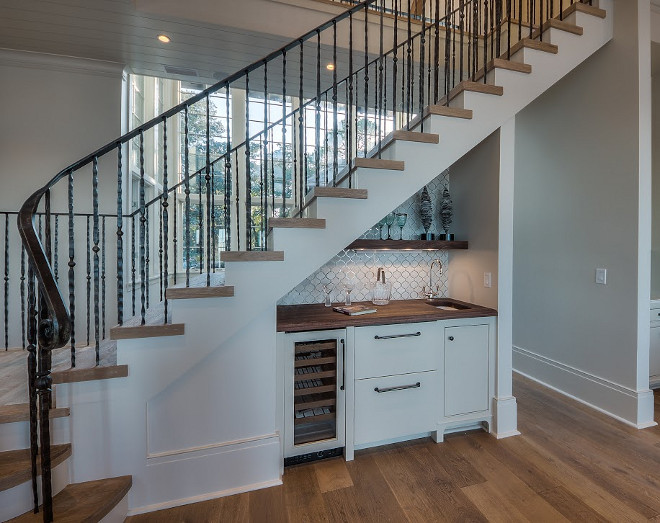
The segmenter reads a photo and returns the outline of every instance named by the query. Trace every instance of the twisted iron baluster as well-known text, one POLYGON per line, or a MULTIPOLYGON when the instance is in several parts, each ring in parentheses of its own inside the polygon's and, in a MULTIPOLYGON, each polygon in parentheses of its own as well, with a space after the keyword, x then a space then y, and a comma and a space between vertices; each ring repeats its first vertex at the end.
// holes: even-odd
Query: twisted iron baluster
POLYGON ((178 217, 177 219, 178 210, 177 212, 178 207, 176 199, 176 192, 174 197, 173 214, 173 254, 174 252, 173 261, 173 284, 176 285, 177 281, 178 250, 178 217))
POLYGON ((136 233, 136 216, 134 213, 131 217, 131 288, 132 316, 134 317, 136 314, 136 233))
POLYGON ((333 111, 333 186, 336 185, 338 172, 338 127, 337 86, 337 30, 336 21, 333 21, 333 61, 334 67, 332 71, 333 75, 332 95, 333 111))
MULTIPOLYGON (((460 40, 459 47, 460 45, 459 60, 460 67, 459 78, 459 82, 463 81, 464 67, 463 69, 464 55, 464 38, 465 28, 464 24, 465 20, 465 15, 464 10, 465 4, 463 0, 459 0, 459 28, 460 40)), ((485 34, 485 39, 488 36, 485 34)))
POLYGON ((225 162, 224 197, 224 214, 225 236, 225 251, 231 250, 231 201, 230 196, 232 184, 231 175, 231 137, 230 114, 230 93, 229 84, 227 84, 225 90, 226 118, 225 116, 226 126, 226 139, 225 162))
POLYGON ((163 301, 164 296, 163 295, 163 232, 162 209, 162 194, 161 196, 161 203, 160 207, 162 211, 158 213, 159 223, 159 248, 158 252, 159 268, 159 301, 163 301))
POLYGON ((408 0, 407 25, 407 81, 406 106, 407 120, 406 127, 410 129, 410 122, 412 99, 412 88, 411 84, 413 76, 412 69, 412 51, 411 47, 412 35, 412 24, 411 2, 408 0))
POLYGON ((484 60, 484 76, 483 81, 485 85, 487 82, 487 69, 488 43, 488 36, 487 38, 488 31, 489 9, 489 5, 488 0, 484 0, 484 20, 483 24, 484 32, 483 44, 484 48, 483 52, 484 60))
POLYGON ((8 319, 9 301, 9 217, 8 213, 5 213, 5 227, 4 250, 5 263, 4 268, 4 326, 5 348, 7 351, 9 342, 8 333, 9 324, 8 319))
POLYGON ((392 87, 392 102, 393 116, 396 128, 397 93, 397 73, 398 51, 398 0, 394 0, 393 8, 394 12, 393 48, 392 69, 393 86, 392 87))
MULTIPOLYGON (((211 203, 211 171, 210 148, 210 101, 208 93, 206 99, 206 172, 205 176, 206 188, 206 223, 207 253, 206 260, 207 272, 206 285, 210 287, 211 261, 211 216, 212 212, 211 203)), ((200 200, 200 208, 201 206, 201 198, 200 200)))
POLYGON ((204 227, 203 218, 202 191, 202 182, 201 171, 199 171, 196 177, 197 188, 198 192, 197 198, 198 206, 197 204, 198 214, 198 234, 199 240, 198 244, 199 262, 199 267, 200 275, 203 271, 204 267, 204 240, 203 225, 204 227))
POLYGON ((100 359, 99 326, 100 321, 99 306, 99 299, 100 295, 99 288, 99 220, 98 183, 98 156, 93 159, 93 175, 92 179, 93 191, 93 241, 94 245, 92 249, 94 260, 94 332, 95 346, 96 364, 98 367, 100 359))
POLYGON ((420 131, 424 133, 424 119, 425 97, 424 84, 425 62, 425 46, 426 38, 425 40, 426 30, 426 2, 422 2, 422 11, 421 15, 422 19, 422 27, 420 43, 420 50, 419 79, 419 113, 421 120, 421 127, 420 131))
POLYGON ((87 316, 86 317, 86 345, 90 346, 90 333, 91 311, 91 234, 90 230, 91 228, 90 221, 91 217, 87 214, 86 218, 87 238, 87 256, 86 293, 87 316))
POLYGON ((26 332, 25 299, 25 249, 21 247, 20 277, 20 284, 21 306, 21 329, 22 349, 25 350, 26 348, 26 332))
POLYGON ((184 217, 185 227, 184 231, 186 270, 186 287, 190 287, 190 212, 191 208, 190 199, 189 161, 189 147, 188 126, 189 122, 188 107, 186 106, 184 110, 184 183, 185 205, 185 212, 184 217))
MULTIPOLYGON (((168 314, 168 307, 167 292, 169 276, 168 273, 169 268, 168 264, 169 260, 169 220, 168 209, 169 205, 168 198, 169 194, 168 181, 168 165, 167 142, 167 119, 163 116, 163 164, 162 215, 163 260, 163 267, 162 272, 164 273, 163 284, 164 310, 164 321, 167 322, 168 314)), ((176 249, 174 255, 176 259, 176 249)))
POLYGON ((146 227, 145 196, 144 140, 144 133, 140 130, 139 139, 139 172, 140 176, 139 183, 139 214, 140 218, 139 241, 139 266, 141 283, 140 284, 141 312, 141 325, 146 324, 146 291, 147 279, 145 257, 146 227))
MULTIPOLYGON (((268 224, 270 216, 268 210, 268 120, 269 99, 268 90, 268 62, 264 62, 264 111, 263 154, 263 171, 265 179, 265 188, 263 196, 264 204, 262 221, 266 232, 269 230, 268 224)), ((268 249, 268 235, 265 235, 264 250, 268 249)))
POLYGON ((246 101, 245 106, 245 189, 245 250, 252 250, 252 231, 251 208, 251 145, 249 127, 249 118, 250 114, 249 110, 250 102, 249 98, 250 94, 249 87, 249 74, 246 70, 245 77, 245 97, 246 101))
POLYGON ((122 144, 120 142, 117 148, 118 157, 117 178, 117 213, 116 250, 117 256, 116 260, 117 284, 117 314, 118 326, 123 324, 124 277, 123 270, 124 272, 123 247, 123 194, 122 185, 123 181, 122 162, 122 144))
POLYGON ((306 179, 305 142, 304 121, 303 80, 303 67, 304 51, 303 40, 300 41, 299 88, 299 105, 298 109, 299 137, 298 141, 300 160, 300 172, 299 195, 299 208, 302 209, 305 190, 307 185, 302 182, 306 179))
POLYGON ((76 265, 75 260, 74 225, 74 194, 73 171, 69 171, 68 176, 68 240, 69 244, 68 255, 69 256, 68 267, 69 305, 69 312, 71 323, 70 352, 71 354, 71 367, 75 368, 76 364, 75 343, 75 313, 76 309, 75 302, 75 274, 74 269, 76 265))
POLYGON ((287 88, 286 75, 287 59, 286 48, 282 52, 283 65, 282 68, 282 126, 282 171, 283 175, 282 190, 282 210, 281 215, 282 217, 286 216, 286 189, 287 173, 286 150, 286 97, 287 93, 286 86, 287 88))
POLYGON ((151 207, 146 207, 145 204, 144 215, 144 228, 145 232, 144 245, 144 279, 145 285, 144 300, 146 309, 148 310, 150 306, 150 284, 149 280, 150 274, 150 256, 151 250, 150 241, 151 237, 150 233, 149 216, 151 207))
POLYGON ((321 182, 320 178, 321 162, 320 130, 321 124, 321 79, 321 46, 320 31, 317 29, 317 45, 316 82, 316 92, 315 115, 315 158, 316 162, 315 166, 316 172, 316 186, 320 186, 321 182))
POLYGON ((53 264, 55 280, 59 285, 59 257, 58 253, 59 233, 58 234, 59 226, 59 216, 55 214, 54 235, 54 241, 53 264))
POLYGON ((353 175, 350 163, 353 159, 352 147, 353 137, 353 127, 352 123, 353 119, 353 112, 354 82, 353 41, 353 18, 352 13, 349 16, 349 56, 348 97, 347 95, 348 103, 346 118, 347 136, 346 140, 347 156, 347 161, 349 169, 349 177, 348 181, 350 189, 352 186, 352 177, 353 175))
POLYGON ((106 327, 106 216, 102 216, 102 225, 101 244, 102 248, 101 253, 101 323, 102 321, 101 339, 105 339, 106 327))
POLYGON ((235 164, 237 168, 237 171, 235 179, 236 197, 235 206, 236 204, 236 230, 237 250, 240 250, 240 203, 239 199, 240 193, 238 170, 238 148, 235 151, 235 164))

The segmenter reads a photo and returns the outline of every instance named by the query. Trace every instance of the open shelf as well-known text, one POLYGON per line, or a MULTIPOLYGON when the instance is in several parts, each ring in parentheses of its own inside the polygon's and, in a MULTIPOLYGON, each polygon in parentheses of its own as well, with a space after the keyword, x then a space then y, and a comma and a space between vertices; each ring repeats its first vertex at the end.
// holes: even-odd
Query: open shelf
POLYGON ((431 240, 386 240, 364 239, 358 239, 350 244, 346 249, 361 250, 431 250, 454 249, 468 249, 468 241, 453 241, 431 240))

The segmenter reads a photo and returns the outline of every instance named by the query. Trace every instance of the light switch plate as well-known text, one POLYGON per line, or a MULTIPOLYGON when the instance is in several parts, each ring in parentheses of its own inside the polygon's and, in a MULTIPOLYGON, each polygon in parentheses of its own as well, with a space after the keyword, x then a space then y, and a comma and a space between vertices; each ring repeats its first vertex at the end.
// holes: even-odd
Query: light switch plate
POLYGON ((484 287, 487 288, 491 288, 492 286, 492 273, 488 272, 485 272, 484 275, 484 287))
POLYGON ((601 284, 605 285, 607 282, 607 269, 605 268, 596 268, 596 272, 595 281, 597 284, 601 284))

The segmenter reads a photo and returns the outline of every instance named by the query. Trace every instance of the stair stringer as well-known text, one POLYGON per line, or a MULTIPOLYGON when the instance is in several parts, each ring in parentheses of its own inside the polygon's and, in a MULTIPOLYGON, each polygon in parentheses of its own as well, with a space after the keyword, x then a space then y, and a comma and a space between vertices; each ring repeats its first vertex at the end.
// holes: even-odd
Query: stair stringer
MULTIPOLYGON (((320 199, 310 208, 312 216, 326 219, 326 230, 278 229, 272 232, 272 249, 285 251, 285 262, 228 262, 225 283, 236 287, 234 297, 171 301, 173 322, 186 323, 186 334, 169 338, 118 341, 118 363, 129 364, 130 377, 107 384, 105 433, 98 436, 103 439, 104 459, 94 467, 106 470, 86 470, 84 474, 105 475, 132 474, 135 480, 130 502, 131 511, 151 510, 276 483, 280 479, 272 467, 282 458, 277 432, 275 370, 275 306, 279 298, 386 214, 478 144, 612 38, 611 14, 604 21, 576 12, 576 22, 586 28, 578 48, 561 43, 562 35, 556 35, 560 49, 557 56, 526 48, 513 58, 532 64, 532 74, 496 71, 496 82, 504 87, 503 97, 466 92, 454 102, 474 111, 473 120, 430 116, 423 130, 440 134, 439 145, 396 141, 383 151, 383 158, 405 161, 405 172, 357 168, 355 184, 368 190, 368 200, 320 199), (196 433, 197 445, 176 448, 176 437, 168 441, 169 450, 150 455, 148 430, 165 429, 177 415, 177 408, 196 433), (234 484, 215 491, 211 485, 202 495, 193 495, 186 483, 196 469, 202 477, 208 477, 210 461, 216 471, 233 475, 234 484), (249 469, 256 462, 266 463, 270 476, 257 480, 235 471, 249 469), (185 400, 206 396, 220 398, 212 407, 201 409, 185 400), (263 423, 244 428, 244 416, 264 411, 263 423), (204 419, 210 414, 222 420, 223 425, 210 428, 204 419), (168 485, 163 495, 153 496, 157 485, 168 485), (256 364, 258 373, 243 372, 256 364), (258 391, 253 394, 241 395, 244 390, 258 391), (242 407, 226 403, 228 398, 242 407)), ((74 457, 74 474, 77 454, 91 454, 76 446, 74 457)), ((94 421, 81 424, 94 432, 94 421)), ((606 8, 611 13, 611 1, 606 8)))

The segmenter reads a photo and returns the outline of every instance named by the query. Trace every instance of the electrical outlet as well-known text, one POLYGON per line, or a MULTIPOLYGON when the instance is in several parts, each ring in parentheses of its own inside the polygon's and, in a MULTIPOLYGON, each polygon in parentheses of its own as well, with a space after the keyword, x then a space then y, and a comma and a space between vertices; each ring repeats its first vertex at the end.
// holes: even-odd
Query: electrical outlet
POLYGON ((607 284, 607 269, 605 268, 596 268, 596 272, 595 281, 598 284, 603 284, 603 285, 607 284))
POLYGON ((492 273, 488 272, 485 272, 484 275, 484 287, 487 288, 491 288, 492 286, 492 273))

